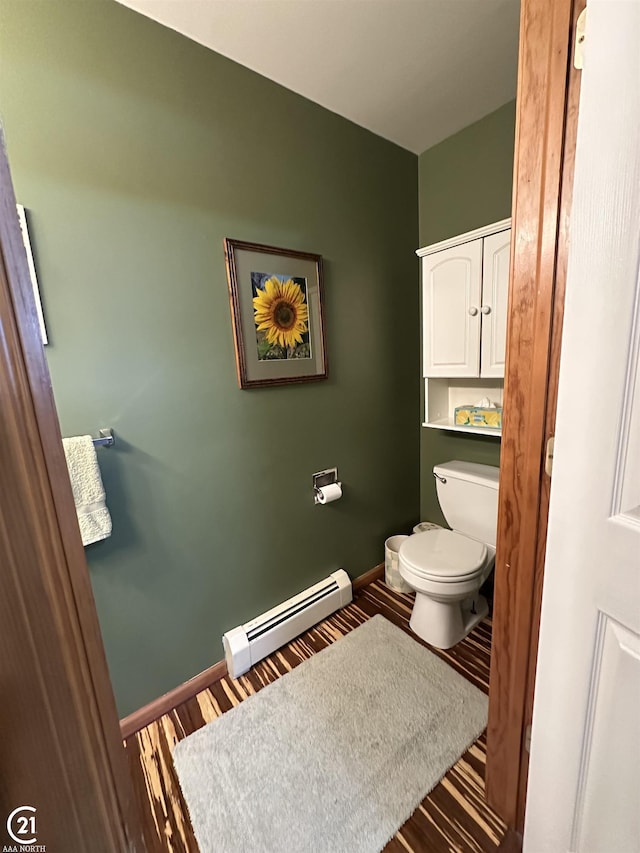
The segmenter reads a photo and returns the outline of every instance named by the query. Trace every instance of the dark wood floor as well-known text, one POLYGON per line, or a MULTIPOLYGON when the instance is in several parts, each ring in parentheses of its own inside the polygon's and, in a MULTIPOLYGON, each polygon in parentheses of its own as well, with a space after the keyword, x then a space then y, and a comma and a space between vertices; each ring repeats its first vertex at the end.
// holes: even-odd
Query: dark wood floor
MULTIPOLYGON (((376 581, 356 593, 352 603, 257 665, 237 680, 226 677, 124 741, 143 820, 148 851, 170 851, 174 853, 197 853, 198 849, 172 761, 172 750, 177 742, 212 720, 373 616, 379 613, 409 633, 408 622, 413 602, 412 596, 394 593, 381 581, 376 581)), ((386 847, 387 853, 439 853, 443 851, 492 851, 498 849, 506 833, 506 826, 484 801, 484 781, 486 741, 484 733, 423 801, 386 847)), ((449 651, 432 650, 482 690, 488 694, 491 635, 491 620, 485 619, 465 640, 449 651)), ((237 851, 241 853, 263 853, 259 851, 237 851)))

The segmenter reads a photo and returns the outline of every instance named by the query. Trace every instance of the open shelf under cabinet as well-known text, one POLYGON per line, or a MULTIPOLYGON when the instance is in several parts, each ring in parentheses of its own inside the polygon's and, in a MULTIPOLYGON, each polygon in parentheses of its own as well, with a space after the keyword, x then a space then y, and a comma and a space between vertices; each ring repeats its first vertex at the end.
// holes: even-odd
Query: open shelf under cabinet
POLYGON ((501 437, 501 429, 466 426, 458 426, 453 423, 454 409, 459 406, 473 405, 486 397, 499 406, 503 406, 504 379, 481 379, 460 377, 458 378, 425 378, 425 414, 424 427, 478 435, 486 435, 497 438, 501 437))

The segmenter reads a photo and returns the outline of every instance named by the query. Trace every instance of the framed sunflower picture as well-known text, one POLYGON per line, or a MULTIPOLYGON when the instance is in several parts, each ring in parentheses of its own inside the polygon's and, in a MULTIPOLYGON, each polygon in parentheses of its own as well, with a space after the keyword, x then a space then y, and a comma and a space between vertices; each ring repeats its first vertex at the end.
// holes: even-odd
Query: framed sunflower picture
POLYGON ((234 240, 226 238, 224 244, 234 335, 238 381, 242 389, 327 379, 327 372, 322 307, 322 257, 318 255, 234 240))

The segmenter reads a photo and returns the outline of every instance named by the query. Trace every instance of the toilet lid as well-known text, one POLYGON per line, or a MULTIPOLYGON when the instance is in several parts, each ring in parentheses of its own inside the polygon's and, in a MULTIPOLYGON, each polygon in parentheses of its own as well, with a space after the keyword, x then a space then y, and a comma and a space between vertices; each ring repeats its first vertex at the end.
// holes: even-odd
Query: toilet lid
POLYGON ((444 582, 455 581, 473 574, 484 566, 487 556, 487 548, 485 544, 456 532, 443 529, 438 529, 412 535, 404 541, 400 549, 400 559, 411 571, 420 576, 433 578, 444 582))

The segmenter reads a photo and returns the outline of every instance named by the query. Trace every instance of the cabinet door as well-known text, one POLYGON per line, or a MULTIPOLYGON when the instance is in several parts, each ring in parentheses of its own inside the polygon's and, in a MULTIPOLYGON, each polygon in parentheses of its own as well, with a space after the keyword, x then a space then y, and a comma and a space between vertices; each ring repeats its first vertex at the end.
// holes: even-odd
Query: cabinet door
POLYGON ((470 377, 479 375, 480 323, 480 307, 482 264, 482 240, 478 239, 422 258, 423 284, 423 372, 425 377, 470 377))
POLYGON ((481 377, 503 377, 505 369, 506 335, 507 324, 511 228, 488 237, 484 238, 482 299, 481 314, 482 318, 481 339, 481 377))

